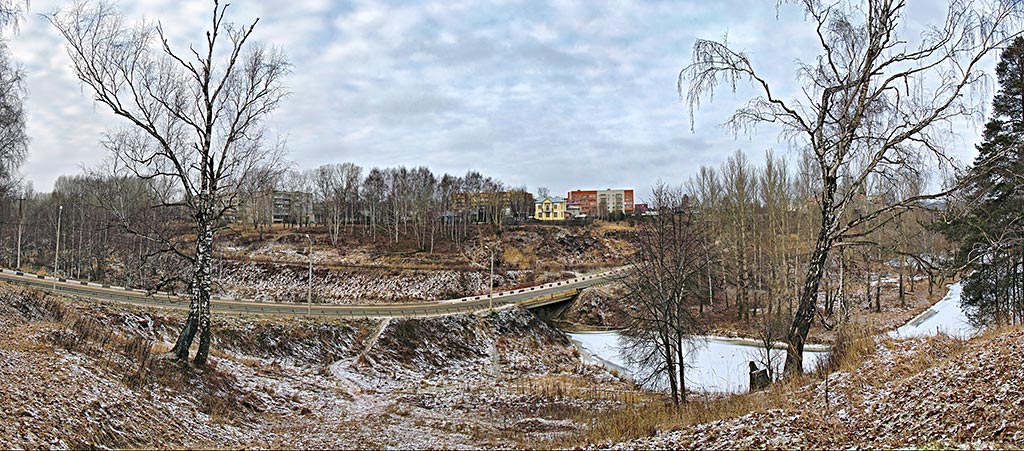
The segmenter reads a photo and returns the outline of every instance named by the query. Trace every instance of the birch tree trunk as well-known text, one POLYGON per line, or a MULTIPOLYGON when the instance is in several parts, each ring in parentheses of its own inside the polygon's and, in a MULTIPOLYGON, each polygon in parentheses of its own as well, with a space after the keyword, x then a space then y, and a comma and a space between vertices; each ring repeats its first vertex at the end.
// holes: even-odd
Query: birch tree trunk
POLYGON ((159 22, 133 25, 112 4, 80 2, 46 16, 64 39, 74 72, 82 83, 95 95, 94 99, 124 121, 127 128, 109 133, 103 144, 113 153, 113 177, 141 180, 154 197, 147 207, 168 214, 163 218, 180 218, 175 226, 185 222, 195 234, 194 248, 181 238, 181 227, 139 225, 125 219, 119 222, 122 230, 160 246, 159 251, 179 258, 192 274, 169 274, 159 285, 187 279, 190 295, 189 312, 172 352, 179 359, 186 360, 197 332, 200 339, 194 362, 201 365, 207 362, 211 338, 210 311, 212 252, 214 235, 225 214, 239 206, 248 181, 282 166, 280 148, 266 143, 263 121, 287 94, 280 80, 291 70, 282 52, 249 41, 259 19, 241 27, 225 21, 228 6, 214 0, 208 30, 204 33, 202 45, 192 45, 187 52, 176 53, 170 45, 159 22))
POLYGON ((786 374, 798 373, 803 371, 803 352, 805 341, 814 317, 820 284, 831 247, 833 243, 832 232, 835 226, 835 219, 832 210, 831 194, 835 189, 834 178, 832 187, 826 187, 826 194, 827 198, 823 200, 822 211, 822 223, 808 267, 796 312, 787 339, 788 347, 784 370, 786 374))

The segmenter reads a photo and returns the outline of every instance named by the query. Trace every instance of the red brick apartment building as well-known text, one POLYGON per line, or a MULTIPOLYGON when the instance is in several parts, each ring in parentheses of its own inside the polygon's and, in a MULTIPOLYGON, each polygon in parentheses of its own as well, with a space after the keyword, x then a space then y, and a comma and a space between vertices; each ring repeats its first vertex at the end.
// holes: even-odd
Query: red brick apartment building
POLYGON ((607 189, 605 190, 580 190, 570 191, 567 196, 567 204, 571 206, 576 206, 580 208, 581 213, 590 216, 599 216, 603 213, 607 213, 620 212, 626 215, 632 215, 634 208, 634 191, 631 189, 607 189), (602 212, 600 208, 602 204, 606 207, 606 212, 602 212))

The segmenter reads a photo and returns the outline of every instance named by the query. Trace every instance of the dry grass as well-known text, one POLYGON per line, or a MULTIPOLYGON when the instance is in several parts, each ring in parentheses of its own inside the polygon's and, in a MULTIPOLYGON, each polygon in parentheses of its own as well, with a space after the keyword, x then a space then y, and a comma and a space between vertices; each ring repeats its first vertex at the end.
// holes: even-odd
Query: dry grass
POLYGON ((626 221, 608 221, 598 220, 600 221, 595 221, 594 226, 599 232, 618 231, 633 231, 637 228, 626 221))
MULTIPOLYGON (((99 367, 106 368, 128 388, 139 389, 154 384, 194 396, 199 402, 199 410, 209 415, 214 421, 223 422, 245 419, 254 410, 251 400, 240 397, 236 382, 230 375, 217 369, 216 360, 212 358, 205 367, 194 367, 190 363, 178 361, 168 354, 169 346, 155 343, 152 339, 144 335, 123 334, 101 321, 102 317, 71 300, 58 298, 35 291, 24 290, 20 292, 19 308, 30 322, 20 327, 36 328, 43 332, 42 336, 54 346, 67 352, 80 354, 95 360, 99 367)), ((213 355, 227 357, 215 349, 213 355)))
POLYGON ((512 246, 504 246, 503 251, 502 260, 507 264, 513 265, 515 267, 522 270, 527 270, 536 268, 538 263, 537 250, 537 245, 528 245, 524 248, 520 248, 512 246))
POLYGON ((793 407, 791 390, 807 382, 805 375, 780 383, 776 383, 766 391, 721 397, 717 396, 690 394, 689 402, 678 407, 672 406, 664 396, 648 392, 639 403, 623 403, 621 407, 601 412, 582 412, 573 420, 585 426, 574 433, 552 439, 536 445, 542 448, 578 446, 582 444, 609 444, 652 435, 659 431, 674 430, 697 424, 738 417, 754 412, 793 407))
POLYGON ((565 375, 544 375, 520 379, 510 385, 510 390, 514 393, 522 395, 531 395, 553 401, 574 400, 597 401, 611 401, 635 405, 650 403, 659 400, 661 397, 648 391, 636 389, 625 384, 595 386, 591 381, 565 375))
POLYGON ((815 372, 821 376, 833 371, 850 369, 857 366, 876 351, 875 337, 871 334, 873 327, 868 323, 860 321, 853 321, 841 325, 836 329, 835 340, 832 346, 832 351, 827 357, 819 362, 815 372))

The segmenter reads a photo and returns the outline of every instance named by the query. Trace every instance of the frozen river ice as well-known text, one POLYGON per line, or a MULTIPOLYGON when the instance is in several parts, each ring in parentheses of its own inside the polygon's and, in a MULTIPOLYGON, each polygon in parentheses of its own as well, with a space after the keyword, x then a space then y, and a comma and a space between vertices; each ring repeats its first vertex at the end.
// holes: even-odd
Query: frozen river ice
MULTIPOLYGON (((761 362, 761 348, 752 340, 733 339, 718 337, 700 337, 694 341, 687 370, 687 388, 696 391, 737 393, 747 391, 749 382, 749 361, 761 362)), ((959 337, 967 338, 977 333, 977 329, 970 324, 960 302, 962 288, 960 282, 948 285, 948 292, 941 300, 905 325, 889 333, 893 338, 904 338, 934 334, 940 332, 959 337)), ((569 334, 586 358, 633 376, 643 369, 633 367, 621 354, 618 332, 581 332, 569 334)), ((808 345, 805 351, 804 370, 813 370, 819 360, 827 355, 827 347, 808 345)), ((774 349, 773 360, 779 370, 784 360, 785 349, 774 349)))
MULTIPOLYGON (((754 341, 716 337, 698 337, 692 343, 686 376, 686 385, 689 390, 706 392, 735 393, 747 391, 749 383, 749 361, 761 362, 763 350, 754 341)), ((621 354, 618 332, 583 332, 569 334, 585 356, 632 376, 639 374, 644 369, 633 367, 621 354)), ((827 348, 808 345, 804 354, 804 366, 806 370, 813 370, 818 361, 828 353, 827 348)), ((774 349, 771 354, 777 370, 781 370, 785 355, 785 349, 774 349)))
POLYGON ((948 292, 941 300, 903 326, 889 333, 892 338, 906 338, 927 335, 933 335, 939 332, 961 338, 969 338, 977 333, 977 329, 969 323, 967 316, 961 303, 962 285, 958 282, 948 286, 948 292))

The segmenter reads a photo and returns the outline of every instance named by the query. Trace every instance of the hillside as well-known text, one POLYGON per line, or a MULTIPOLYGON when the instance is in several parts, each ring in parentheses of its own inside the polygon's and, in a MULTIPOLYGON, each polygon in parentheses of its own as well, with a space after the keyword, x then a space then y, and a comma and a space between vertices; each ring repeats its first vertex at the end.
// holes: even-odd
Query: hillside
POLYGON ((618 265, 632 253, 631 242, 634 228, 626 223, 598 221, 591 224, 569 226, 536 224, 508 226, 498 229, 488 225, 473 225, 467 238, 457 242, 439 241, 433 249, 420 249, 403 234, 397 243, 379 235, 375 238, 359 226, 343 229, 337 244, 332 244, 325 226, 287 227, 276 225, 270 230, 257 232, 247 226, 235 225, 219 234, 224 258, 260 262, 307 264, 307 233, 314 243, 314 263, 329 268, 341 267, 469 270, 489 263, 489 253, 483 247, 493 243, 500 244, 501 251, 496 254, 496 263, 506 269, 552 271, 575 270, 618 265))
POLYGON ((177 312, 54 297, 36 291, 0 284, 0 406, 0 448, 252 448, 465 448, 517 446, 578 430, 582 426, 567 419, 569 413, 611 408, 622 403, 596 396, 566 399, 550 390, 556 379, 559 387, 629 390, 629 386, 598 366, 583 365, 568 339, 523 309, 507 308, 485 315, 458 315, 425 319, 341 321, 215 316, 211 363, 202 370, 164 358, 182 318, 177 312))
POLYGON ((478 227, 468 240, 457 245, 447 243, 430 251, 417 250, 412 244, 401 241, 397 243, 375 241, 358 228, 345 232, 337 245, 332 245, 323 227, 291 228, 277 227, 261 234, 239 226, 223 232, 220 248, 221 259, 214 271, 215 287, 222 296, 249 297, 279 301, 305 301, 308 279, 307 232, 314 242, 312 283, 317 303, 366 303, 430 301, 462 297, 487 292, 490 281, 490 253, 487 246, 498 242, 500 247, 494 258, 494 290, 504 290, 574 277, 580 273, 621 265, 633 251, 629 225, 599 222, 585 226, 560 226, 538 225, 509 226, 498 232, 490 227, 478 227))
POLYGON ((54 297, 36 291, 0 284, 0 404, 0 448, 51 447, 354 448, 408 448, 553 447, 676 448, 1019 447, 1024 444, 1024 420, 1016 414, 1024 401, 1024 328, 1003 329, 966 341, 943 336, 900 340, 859 335, 846 342, 852 350, 828 376, 814 375, 773 387, 770 391, 729 397, 694 395, 692 404, 677 412, 666 409, 659 395, 638 390, 601 367, 585 364, 564 335, 525 310, 508 308, 485 314, 416 319, 342 321, 216 316, 212 364, 201 370, 163 358, 182 318, 175 312, 54 297))
MULTIPOLYGON (((1024 419, 1019 414, 1024 398, 1024 328, 1014 328, 989 333, 966 342, 945 336, 902 340, 881 339, 873 347, 870 356, 861 362, 821 378, 775 387, 769 392, 741 396, 726 404, 756 406, 748 413, 740 413, 715 421, 699 422, 683 427, 663 424, 663 431, 652 436, 615 444, 605 443, 598 446, 618 449, 713 448, 801 448, 810 449, 867 448, 1019 448, 1024 446, 1024 419)), ((718 410, 728 412, 730 407, 717 404, 718 410)))

